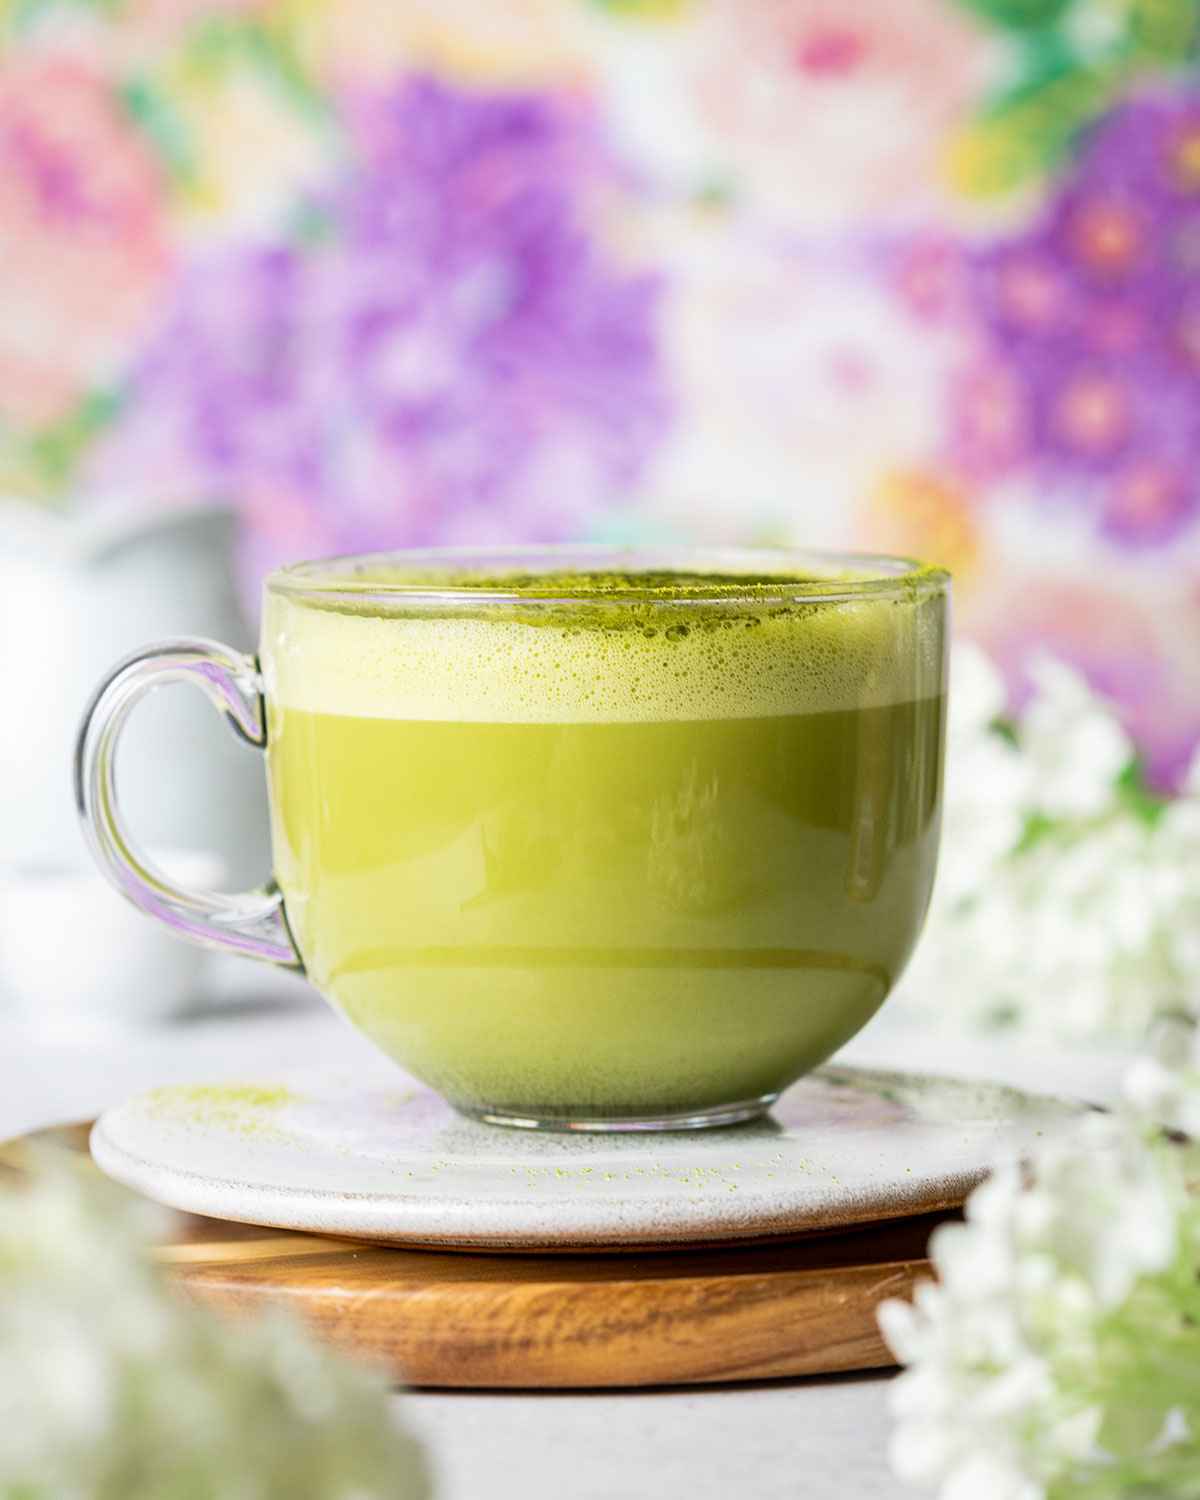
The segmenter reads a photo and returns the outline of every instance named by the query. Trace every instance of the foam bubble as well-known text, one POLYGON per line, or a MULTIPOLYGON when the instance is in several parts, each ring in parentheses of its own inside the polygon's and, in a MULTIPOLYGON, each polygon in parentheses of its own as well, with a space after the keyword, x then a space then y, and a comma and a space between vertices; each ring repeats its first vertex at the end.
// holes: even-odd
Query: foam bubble
POLYGON ((740 607, 702 612, 627 614, 619 628, 588 628, 566 612, 534 622, 496 612, 454 616, 343 612, 269 590, 264 619, 262 657, 268 693, 278 705, 338 715, 450 722, 642 722, 771 716, 897 703, 930 696, 940 691, 945 601, 936 593, 865 598, 775 611, 740 607))

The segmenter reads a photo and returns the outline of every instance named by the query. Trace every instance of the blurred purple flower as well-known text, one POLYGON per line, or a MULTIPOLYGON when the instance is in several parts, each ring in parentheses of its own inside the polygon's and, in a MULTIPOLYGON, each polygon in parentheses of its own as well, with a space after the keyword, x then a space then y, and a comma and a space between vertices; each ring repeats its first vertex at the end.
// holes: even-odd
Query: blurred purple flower
POLYGON ((1031 230, 972 254, 967 291, 982 333, 982 352, 957 387, 955 454, 969 471, 985 478, 1022 468, 1056 498, 1077 497, 1094 512, 1101 532, 1129 546, 1160 544, 1174 540, 1200 516, 1200 93, 1192 92, 1136 98, 1113 111, 1086 142, 1074 171, 1031 230))
POLYGON ((341 182, 306 206, 307 233, 288 243, 238 243, 207 254, 184 274, 172 309, 139 362, 124 417, 98 451, 91 477, 107 485, 168 490, 173 496, 231 495, 249 511, 253 570, 292 555, 460 540, 553 539, 579 533, 588 517, 627 494, 668 425, 668 405, 655 342, 657 279, 621 267, 586 228, 585 212, 616 179, 577 104, 546 95, 474 95, 415 78, 388 94, 348 102, 354 164, 341 182))

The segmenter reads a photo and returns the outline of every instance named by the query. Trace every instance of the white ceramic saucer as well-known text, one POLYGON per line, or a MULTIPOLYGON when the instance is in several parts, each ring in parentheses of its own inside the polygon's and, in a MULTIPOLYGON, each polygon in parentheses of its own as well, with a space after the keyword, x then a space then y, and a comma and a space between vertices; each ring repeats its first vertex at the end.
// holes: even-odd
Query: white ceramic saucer
POLYGON ((711 1243, 834 1228, 957 1206, 1000 1154, 1021 1149, 1080 1114, 1080 1106, 995 1085, 835 1066, 825 1068, 791 1088, 764 1120, 718 1130, 645 1136, 529 1134, 470 1122, 398 1071, 328 1071, 232 1086, 175 1086, 152 1091, 104 1113, 92 1133, 92 1156, 107 1174, 160 1202, 192 1212, 267 1226, 425 1246, 537 1250, 711 1243))

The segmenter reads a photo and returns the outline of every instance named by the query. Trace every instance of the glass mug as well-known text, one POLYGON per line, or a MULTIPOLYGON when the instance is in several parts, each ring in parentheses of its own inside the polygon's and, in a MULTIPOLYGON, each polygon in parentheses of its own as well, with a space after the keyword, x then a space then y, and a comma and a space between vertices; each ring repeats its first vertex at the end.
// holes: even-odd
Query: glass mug
POLYGON ((191 940, 302 970, 349 1021, 466 1115, 531 1128, 630 1130, 717 1126, 751 1118, 859 1030, 889 994, 916 940, 931 896, 939 832, 946 690, 947 575, 902 559, 780 550, 705 553, 559 548, 515 552, 434 550, 362 556, 288 566, 266 580, 259 660, 199 638, 168 641, 127 658, 98 690, 84 717, 76 755, 76 801, 100 869, 135 904, 191 940), (115 749, 125 718, 146 691, 177 680, 199 685, 244 740, 266 752, 275 878, 259 890, 230 896, 182 889, 134 849, 122 823, 115 782, 115 749))

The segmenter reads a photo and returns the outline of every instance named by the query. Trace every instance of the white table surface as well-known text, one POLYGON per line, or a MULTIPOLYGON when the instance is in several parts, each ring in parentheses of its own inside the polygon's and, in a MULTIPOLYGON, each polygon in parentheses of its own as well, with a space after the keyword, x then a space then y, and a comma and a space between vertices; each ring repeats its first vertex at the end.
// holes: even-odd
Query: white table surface
MULTIPOLYGON (((726 1500, 733 1494, 752 1500, 886 1500, 904 1493, 886 1466, 886 1377, 864 1376, 618 1394, 415 1392, 397 1397, 410 1424, 427 1438, 438 1475, 438 1500, 616 1500, 647 1495, 663 1500, 726 1500)), ((219 1012, 136 1032, 66 1040, 15 1026, 0 1013, 0 1139, 46 1125, 85 1118, 135 1091, 168 1082, 259 1078, 318 1063, 345 1063, 367 1054, 370 1047, 297 984, 256 1005, 253 994, 219 1012)), ((894 1002, 841 1056, 846 1061, 1001 1079, 1021 1086, 1102 1100, 1110 1096, 1122 1064, 1115 1054, 986 1040, 930 1030, 894 1002)))

